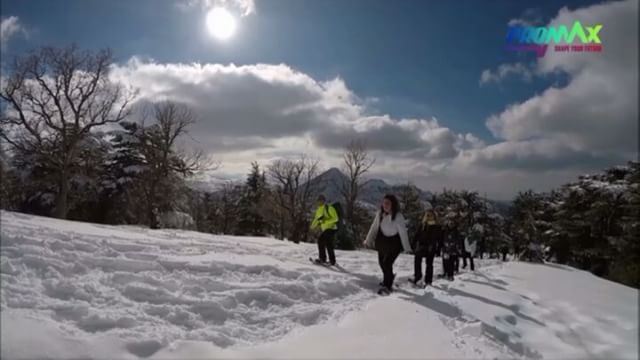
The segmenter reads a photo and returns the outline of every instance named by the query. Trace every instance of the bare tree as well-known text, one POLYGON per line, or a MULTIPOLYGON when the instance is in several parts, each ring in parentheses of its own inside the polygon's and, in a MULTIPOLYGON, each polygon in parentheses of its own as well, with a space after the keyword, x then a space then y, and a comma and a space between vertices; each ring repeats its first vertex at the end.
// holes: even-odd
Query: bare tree
MULTIPOLYGON (((309 221, 308 216, 313 200, 313 189, 311 180, 315 178, 318 172, 318 161, 310 159, 303 154, 298 160, 278 160, 274 162, 269 166, 268 171, 270 177, 276 184, 275 194, 276 204, 282 211, 282 218, 280 219, 281 229, 288 229, 289 239, 297 243, 304 241, 308 238, 309 228, 309 221)), ((286 231, 281 231, 281 237, 286 231)))
POLYGON ((228 234, 235 234, 237 230, 237 226, 239 221, 240 207, 240 201, 242 193, 242 185, 231 182, 226 182, 223 185, 217 199, 216 210, 215 228, 217 233, 228 234))
POLYGON ((346 147, 343 156, 344 163, 343 170, 347 177, 343 183, 337 185, 345 203, 345 215, 346 223, 351 227, 351 231, 355 239, 362 239, 361 235, 360 226, 358 226, 359 220, 356 215, 360 212, 357 211, 357 201, 364 182, 363 177, 375 163, 375 159, 369 157, 365 142, 361 140, 352 140, 346 147))
POLYGON ((169 205, 161 206, 161 195, 164 194, 165 204, 170 204, 172 198, 167 196, 167 191, 178 177, 183 177, 192 175, 203 167, 203 157, 201 152, 197 151, 191 154, 185 153, 177 149, 177 140, 183 135, 187 134, 188 128, 196 122, 196 117, 188 106, 172 102, 159 102, 151 105, 145 109, 145 119, 150 116, 155 120, 152 125, 144 127, 144 120, 138 139, 144 162, 144 170, 141 176, 148 220, 152 228, 158 227, 156 213, 160 210, 168 210, 169 205))
POLYGON ((100 126, 118 122, 126 118, 130 112, 129 105, 136 95, 119 84, 112 83, 109 79, 109 68, 113 60, 111 51, 107 49, 94 52, 78 50, 74 45, 66 48, 56 48, 46 47, 22 57, 16 57, 9 71, 9 76, 2 82, 0 90, 0 126, 0 137, 9 144, 15 155, 38 156, 46 160, 57 178, 57 188, 54 216, 66 219, 68 207, 69 180, 73 174, 72 166, 78 155, 78 150, 83 139, 89 135, 92 130, 100 126))

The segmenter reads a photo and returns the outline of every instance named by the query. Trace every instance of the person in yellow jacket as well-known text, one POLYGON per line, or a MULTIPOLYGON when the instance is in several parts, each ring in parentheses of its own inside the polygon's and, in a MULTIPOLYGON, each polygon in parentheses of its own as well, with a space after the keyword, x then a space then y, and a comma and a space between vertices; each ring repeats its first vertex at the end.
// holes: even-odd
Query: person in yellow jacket
POLYGON ((329 256, 329 261, 332 266, 336 264, 334 249, 334 238, 337 231, 337 225, 339 218, 336 209, 331 204, 327 204, 324 195, 319 195, 317 199, 317 208, 315 212, 313 220, 311 224, 311 229, 315 229, 320 228, 321 232, 317 242, 319 254, 318 258, 314 260, 315 263, 322 264, 326 264, 327 260, 327 251, 329 256))

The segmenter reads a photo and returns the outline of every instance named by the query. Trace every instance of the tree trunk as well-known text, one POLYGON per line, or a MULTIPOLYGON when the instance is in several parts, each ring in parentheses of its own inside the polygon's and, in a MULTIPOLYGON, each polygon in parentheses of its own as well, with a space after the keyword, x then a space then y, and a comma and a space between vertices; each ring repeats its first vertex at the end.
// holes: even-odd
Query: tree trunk
POLYGON ((159 227, 158 218, 157 220, 155 209, 156 187, 155 183, 151 185, 148 197, 147 198, 148 203, 147 206, 147 213, 150 229, 158 229, 159 227))
POLYGON ((60 178, 59 191, 56 198, 56 203, 54 211, 54 217, 61 219, 66 219, 68 210, 68 202, 69 182, 67 177, 67 173, 66 169, 62 170, 60 178))

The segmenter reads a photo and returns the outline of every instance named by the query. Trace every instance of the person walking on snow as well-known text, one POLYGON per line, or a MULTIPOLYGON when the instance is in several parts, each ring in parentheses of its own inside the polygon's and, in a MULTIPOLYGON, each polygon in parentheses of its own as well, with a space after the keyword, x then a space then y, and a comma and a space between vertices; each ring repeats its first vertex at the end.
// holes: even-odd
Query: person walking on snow
POLYGON ((443 230, 441 225, 437 222, 437 218, 433 209, 428 209, 425 213, 415 238, 414 261, 414 277, 408 280, 416 286, 421 281, 422 275, 422 259, 426 260, 426 270, 424 280, 424 287, 432 284, 433 278, 433 262, 435 255, 439 252, 442 245, 443 237, 443 230))
POLYGON ((386 295, 391 292, 395 276, 393 272, 393 265, 398 256, 403 252, 410 253, 411 249, 408 237, 405 219, 401 213, 398 199, 394 195, 388 194, 384 196, 380 210, 376 214, 366 237, 365 244, 367 247, 374 248, 378 251, 378 256, 379 264, 383 274, 383 280, 380 288, 377 294, 386 295))
POLYGON ((317 208, 315 212, 313 220, 311 224, 311 229, 321 228, 321 234, 317 241, 319 254, 317 259, 313 260, 318 264, 327 264, 327 251, 329 256, 329 262, 331 265, 335 265, 336 261, 334 249, 334 239, 337 231, 338 215, 334 207, 330 204, 326 204, 326 199, 324 195, 319 195, 317 199, 317 208))
POLYGON ((442 255, 444 264, 444 268, 445 276, 448 280, 454 280, 454 274, 457 260, 458 256, 458 251, 460 240, 460 236, 458 231, 453 221, 449 220, 445 226, 442 255))
POLYGON ((481 234, 481 225, 475 224, 471 229, 471 230, 464 240, 463 266, 462 267, 464 270, 467 266, 467 257, 469 260, 471 272, 475 270, 474 265, 474 258, 476 250, 477 245, 480 240, 481 234))

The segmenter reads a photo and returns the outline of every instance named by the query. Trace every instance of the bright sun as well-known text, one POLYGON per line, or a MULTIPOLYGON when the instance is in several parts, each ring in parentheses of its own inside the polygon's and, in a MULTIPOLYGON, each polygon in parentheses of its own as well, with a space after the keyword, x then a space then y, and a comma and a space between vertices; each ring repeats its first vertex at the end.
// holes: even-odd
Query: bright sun
POLYGON ((223 8, 217 7, 219 8, 214 8, 209 11, 206 18, 206 22, 209 33, 219 39, 224 40, 230 38, 234 33, 236 29, 236 20, 230 12, 223 8))

